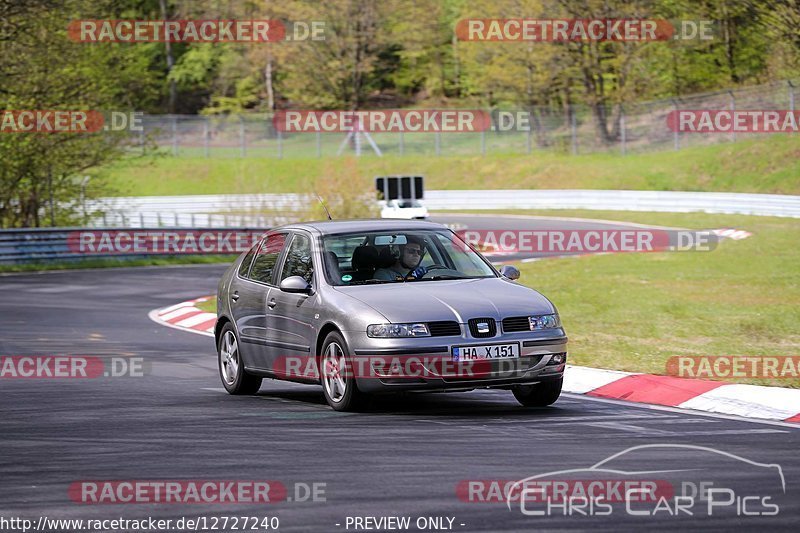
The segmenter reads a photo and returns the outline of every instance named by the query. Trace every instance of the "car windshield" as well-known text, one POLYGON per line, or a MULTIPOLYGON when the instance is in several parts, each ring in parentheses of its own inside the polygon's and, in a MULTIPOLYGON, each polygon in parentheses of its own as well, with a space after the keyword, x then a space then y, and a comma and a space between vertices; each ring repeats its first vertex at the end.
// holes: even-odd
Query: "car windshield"
POLYGON ((326 276, 330 284, 338 286, 391 283, 411 281, 415 282, 496 277, 496 273, 487 261, 455 234, 448 230, 360 232, 324 236, 322 240, 326 276))

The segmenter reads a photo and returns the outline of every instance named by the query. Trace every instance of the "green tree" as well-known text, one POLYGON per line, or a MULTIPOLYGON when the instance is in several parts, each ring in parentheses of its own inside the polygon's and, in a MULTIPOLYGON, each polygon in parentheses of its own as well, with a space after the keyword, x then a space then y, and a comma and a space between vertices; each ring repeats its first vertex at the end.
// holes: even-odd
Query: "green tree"
MULTIPOLYGON (((131 87, 147 86, 149 62, 134 47, 106 43, 88 44, 70 41, 66 35, 69 20, 80 19, 99 3, 85 0, 68 0, 59 3, 56 10, 53 2, 27 0, 15 3, 13 10, 3 3, 4 25, 12 30, 0 39, 0 77, 3 81, 0 93, 0 110, 124 110, 130 103, 131 87)), ((104 132, 97 134, 73 133, 0 133, 0 226, 8 227, 70 224, 81 221, 82 213, 79 203, 82 192, 80 178, 85 172, 122 156, 124 152, 125 135, 104 132)), ((99 194, 103 189, 96 179, 89 194, 99 194)))

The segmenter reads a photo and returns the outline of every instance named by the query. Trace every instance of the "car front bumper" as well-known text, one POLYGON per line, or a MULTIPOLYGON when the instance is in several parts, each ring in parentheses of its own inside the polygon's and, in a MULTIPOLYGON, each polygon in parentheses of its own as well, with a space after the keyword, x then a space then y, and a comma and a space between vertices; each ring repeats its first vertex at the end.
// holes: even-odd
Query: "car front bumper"
POLYGON ((471 390, 477 388, 505 388, 515 385, 530 384, 562 378, 566 364, 567 340, 562 329, 541 332, 505 334, 486 339, 478 339, 465 336, 457 337, 433 337, 402 339, 374 339, 359 335, 357 339, 350 341, 353 370, 359 390, 369 393, 401 391, 471 390), (520 357, 512 358, 458 362, 453 360, 452 351, 453 346, 479 346, 518 343, 520 357), (551 360, 557 354, 564 354, 564 361, 556 364, 551 360))

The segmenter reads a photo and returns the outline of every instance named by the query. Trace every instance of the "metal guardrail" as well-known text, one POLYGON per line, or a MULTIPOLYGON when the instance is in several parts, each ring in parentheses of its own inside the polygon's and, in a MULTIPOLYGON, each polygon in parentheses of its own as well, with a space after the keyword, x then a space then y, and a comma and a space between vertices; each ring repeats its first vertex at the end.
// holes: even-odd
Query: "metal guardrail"
MULTIPOLYGON (((261 234, 269 228, 214 228, 212 232, 205 228, 79 228, 33 228, 0 230, 0 265, 5 264, 61 262, 77 261, 94 258, 117 259, 134 259, 154 256, 165 257, 174 257, 188 253, 168 253, 163 245, 160 251, 152 246, 152 239, 148 242, 146 238, 148 233, 159 236, 162 240, 165 234, 182 235, 194 232, 199 233, 230 234, 234 235, 261 234), (99 245, 100 239, 94 238, 93 249, 102 251, 92 251, 81 246, 80 237, 85 234, 93 234, 97 237, 101 232, 112 236, 122 233, 128 233, 124 242, 132 248, 132 235, 137 234, 145 237, 142 241, 145 249, 141 251, 125 251, 104 249, 99 245)), ((221 254, 227 253, 238 254, 241 250, 230 250, 223 247, 221 254)), ((230 243, 230 248, 235 248, 234 243, 230 243)), ((197 253, 218 253, 201 251, 197 253)), ((241 239, 240 248, 245 239, 241 239)), ((245 244, 245 250, 250 244, 245 244)))
MULTIPOLYGON (((144 257, 151 254, 135 253, 95 253, 77 252, 70 245, 70 237, 81 231, 167 231, 171 229, 183 231, 201 231, 212 228, 216 231, 261 231, 280 223, 280 216, 240 213, 247 210, 268 209, 289 212, 301 209, 313 200, 310 196, 299 194, 261 194, 257 195, 213 195, 115 198, 99 201, 109 210, 104 223, 100 218, 97 222, 99 227, 83 228, 23 229, 0 230, 0 264, 61 260, 67 261, 98 257, 144 257)), ((715 214, 738 214, 800 218, 800 196, 757 194, 663 191, 563 190, 436 190, 426 192, 426 205, 432 210, 555 209, 579 209, 669 212, 703 212, 715 214)))
MULTIPOLYGON (((765 194, 665 191, 588 190, 432 190, 426 192, 425 203, 432 210, 553 209, 576 209, 667 212, 702 212, 716 214, 738 214, 800 218, 800 196, 765 194)), ((236 195, 211 195, 108 198, 93 204, 90 209, 106 209, 106 214, 93 222, 96 226, 135 227, 156 227, 167 226, 191 228, 207 227, 276 226, 295 220, 297 213, 315 199, 309 195, 297 194, 240 194, 236 195)))
POLYGON ((466 191, 453 190, 449 191, 427 191, 426 204, 431 210, 460 210, 521 209, 575 209, 666 212, 701 212, 715 214, 736 214, 800 218, 800 196, 765 194, 667 191, 605 190, 512 190, 466 191))
POLYGON ((255 227, 270 227, 287 223, 297 219, 291 215, 306 208, 312 200, 307 195, 291 194, 251 194, 132 197, 110 197, 87 202, 86 209, 90 212, 99 211, 103 213, 95 218, 89 226, 96 227, 130 227, 135 228, 160 227, 203 228, 236 227, 250 226, 255 227))

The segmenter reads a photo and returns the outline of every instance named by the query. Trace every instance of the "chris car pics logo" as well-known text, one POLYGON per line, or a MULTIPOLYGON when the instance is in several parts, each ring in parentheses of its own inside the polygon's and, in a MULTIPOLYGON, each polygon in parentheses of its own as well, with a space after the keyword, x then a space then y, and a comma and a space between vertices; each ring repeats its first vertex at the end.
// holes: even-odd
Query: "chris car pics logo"
POLYGON ((527 477, 508 485, 505 494, 508 509, 529 517, 544 518, 553 516, 592 517, 615 516, 658 517, 768 517, 778 515, 787 497, 785 479, 780 465, 759 462, 715 448, 681 444, 652 444, 630 447, 588 467, 548 472, 527 477))

